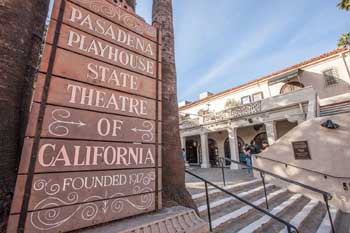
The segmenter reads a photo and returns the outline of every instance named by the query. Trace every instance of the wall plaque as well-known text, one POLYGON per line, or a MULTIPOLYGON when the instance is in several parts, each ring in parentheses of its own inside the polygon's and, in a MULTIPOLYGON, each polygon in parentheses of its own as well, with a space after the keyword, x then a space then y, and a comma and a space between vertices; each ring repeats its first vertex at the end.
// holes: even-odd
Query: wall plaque
POLYGON ((36 86, 19 167, 15 192, 7 232, 12 233, 50 233, 67 232, 153 211, 161 208, 161 81, 160 67, 161 37, 156 27, 149 25, 139 17, 110 0, 101 0, 97 3, 93 0, 55 0, 42 60, 36 82, 36 86))
POLYGON ((310 160, 311 158, 310 152, 309 149, 308 142, 306 141, 295 141, 297 142, 292 142, 293 149, 295 158, 297 160, 310 160))

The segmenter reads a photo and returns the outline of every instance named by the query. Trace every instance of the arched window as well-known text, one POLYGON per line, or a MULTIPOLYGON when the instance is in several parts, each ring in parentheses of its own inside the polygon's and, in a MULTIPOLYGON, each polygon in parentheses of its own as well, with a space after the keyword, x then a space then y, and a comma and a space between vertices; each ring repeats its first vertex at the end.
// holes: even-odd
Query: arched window
POLYGON ((304 88, 304 85, 301 83, 297 81, 291 81, 293 82, 289 82, 283 85, 280 91, 280 94, 284 94, 290 92, 300 89, 304 88))
POLYGON ((253 139, 258 147, 258 150, 262 150, 260 149, 263 148, 263 143, 266 142, 264 143, 268 142, 267 135, 264 131, 263 133, 260 133, 255 136, 254 139, 253 139))

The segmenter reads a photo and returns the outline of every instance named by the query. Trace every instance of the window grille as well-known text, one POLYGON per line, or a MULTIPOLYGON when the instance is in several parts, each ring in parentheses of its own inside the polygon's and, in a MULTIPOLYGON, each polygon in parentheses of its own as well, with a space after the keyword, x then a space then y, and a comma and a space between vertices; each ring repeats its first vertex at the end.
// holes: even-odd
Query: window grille
POLYGON ((332 69, 328 69, 323 72, 323 74, 325 78, 325 86, 328 87, 333 86, 337 84, 338 84, 339 80, 338 76, 338 72, 337 72, 336 68, 330 68, 332 69))

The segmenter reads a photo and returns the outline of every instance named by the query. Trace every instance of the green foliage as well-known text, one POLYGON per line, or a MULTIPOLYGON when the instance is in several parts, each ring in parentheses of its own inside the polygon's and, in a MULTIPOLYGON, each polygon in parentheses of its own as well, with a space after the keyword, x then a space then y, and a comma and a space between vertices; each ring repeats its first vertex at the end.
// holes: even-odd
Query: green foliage
POLYGON ((198 115, 203 116, 209 114, 209 111, 206 109, 201 109, 198 111, 198 115))
POLYGON ((228 99, 230 100, 227 100, 225 104, 225 108, 228 109, 236 107, 240 105, 241 104, 237 101, 233 99, 228 99))
POLYGON ((350 0, 341 0, 340 3, 337 4, 338 7, 343 10, 349 11, 350 9, 350 0))
POLYGON ((339 39, 338 42, 338 47, 348 47, 350 44, 350 32, 348 33, 342 34, 339 39))
POLYGON ((189 119, 190 117, 190 115, 188 114, 180 114, 180 121, 184 121, 189 119))

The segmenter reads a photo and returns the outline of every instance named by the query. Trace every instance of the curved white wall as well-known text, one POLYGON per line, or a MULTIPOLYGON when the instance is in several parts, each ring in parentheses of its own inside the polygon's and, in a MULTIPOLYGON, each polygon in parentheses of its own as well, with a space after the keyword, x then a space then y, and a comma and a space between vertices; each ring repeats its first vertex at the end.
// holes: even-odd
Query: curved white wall
MULTIPOLYGON (((321 173, 328 174, 327 178, 319 174, 290 166, 286 167, 285 164, 276 163, 262 158, 254 159, 254 166, 267 170, 284 177, 290 178, 331 193, 334 197, 331 203, 346 212, 350 212, 350 114, 342 114, 334 116, 318 118, 306 121, 294 128, 289 132, 278 140, 267 150, 260 154, 260 156, 276 160, 299 167, 317 171, 321 173), (291 141, 308 141, 311 156, 312 160, 295 160, 291 141), (330 118, 336 123, 341 126, 337 129, 332 130, 321 127, 321 123, 330 118), (344 190, 344 182, 348 190, 344 190)), ((303 192, 306 191, 295 186, 288 186, 293 191, 303 192)), ((316 197, 321 198, 318 194, 316 197)), ((286 184, 279 183, 285 186, 286 184)))

